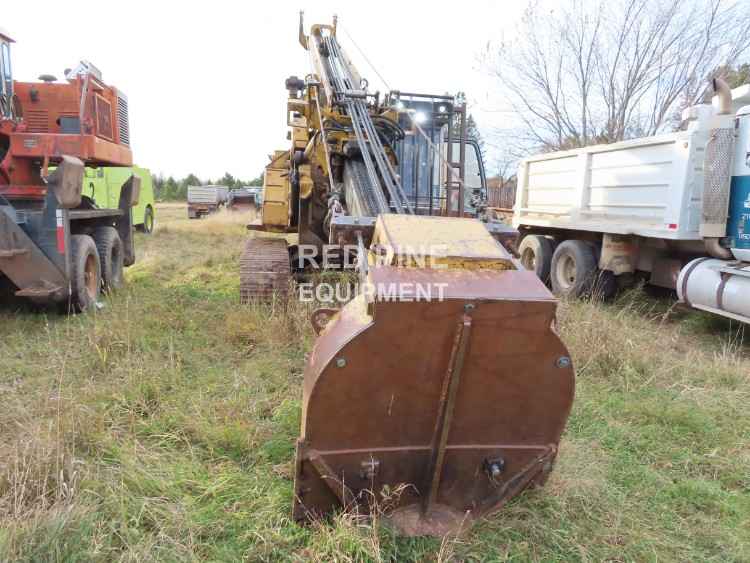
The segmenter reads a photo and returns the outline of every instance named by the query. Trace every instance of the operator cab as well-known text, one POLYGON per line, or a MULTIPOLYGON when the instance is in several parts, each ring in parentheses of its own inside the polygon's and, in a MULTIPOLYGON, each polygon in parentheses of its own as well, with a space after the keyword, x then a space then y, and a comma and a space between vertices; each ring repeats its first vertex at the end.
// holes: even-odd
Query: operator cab
MULTIPOLYGON (((460 160, 461 141, 455 132, 449 135, 449 125, 456 122, 457 115, 452 98, 445 96, 435 96, 400 93, 394 104, 400 113, 399 124, 405 132, 405 138, 396 144, 396 149, 402 186, 416 213, 422 215, 437 215, 446 210, 451 213, 459 212, 458 190, 454 189, 448 194, 446 188, 449 161, 456 163, 460 160), (449 151, 449 141, 452 147, 449 151)), ((486 198, 486 178, 480 148, 474 139, 465 139, 464 176, 464 215, 476 216, 482 203, 486 198)))
POLYGON ((11 69, 10 48, 10 44, 14 42, 12 38, 9 37, 5 31, 0 28, 0 116, 4 118, 12 118, 13 83, 11 69))

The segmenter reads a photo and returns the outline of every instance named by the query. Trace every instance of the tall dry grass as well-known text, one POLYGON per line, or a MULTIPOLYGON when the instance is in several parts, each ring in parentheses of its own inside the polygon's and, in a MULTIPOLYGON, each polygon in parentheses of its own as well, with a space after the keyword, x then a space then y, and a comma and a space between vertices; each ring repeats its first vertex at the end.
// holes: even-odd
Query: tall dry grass
POLYGON ((294 439, 298 436, 302 374, 314 337, 308 321, 313 304, 238 305, 237 261, 247 234, 243 220, 228 215, 188 222, 184 208, 157 209, 157 233, 151 238, 138 235, 139 262, 127 272, 129 288, 106 301, 104 309, 88 316, 62 317, 12 309, 0 310, 0 395, 0 561, 279 561, 449 561, 750 560, 750 411, 750 360, 743 328, 674 309, 669 303, 634 290, 612 303, 574 302, 560 304, 558 327, 577 368, 577 396, 555 469, 545 489, 526 493, 466 533, 441 540, 398 538, 384 522, 388 499, 371 519, 348 510, 308 528, 291 522, 294 439))

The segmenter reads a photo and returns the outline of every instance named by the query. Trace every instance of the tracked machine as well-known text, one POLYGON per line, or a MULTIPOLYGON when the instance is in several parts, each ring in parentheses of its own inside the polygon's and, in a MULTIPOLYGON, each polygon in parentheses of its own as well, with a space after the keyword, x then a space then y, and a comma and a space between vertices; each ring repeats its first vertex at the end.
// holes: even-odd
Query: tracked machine
POLYGON ((466 138, 466 110, 454 98, 392 91, 383 97, 371 93, 337 40, 336 25, 314 25, 307 36, 300 17, 299 41, 311 56, 312 72, 305 79, 291 78, 286 81, 291 148, 275 152, 266 170, 262 214, 252 230, 276 234, 251 236, 241 258, 241 297, 246 302, 288 291, 290 274, 312 250, 324 252, 327 245, 356 247, 360 293, 339 309, 318 309, 311 319, 318 336, 304 374, 301 434, 296 451, 294 517, 303 522, 343 508, 365 513, 386 507, 389 521, 405 535, 443 535, 494 511, 523 489, 544 484, 552 468, 574 395, 574 373, 569 354, 554 329, 557 302, 532 271, 526 271, 503 245, 512 235, 503 225, 481 219, 484 176, 478 147, 466 138))
POLYGON ((76 311, 86 310, 96 304, 101 291, 115 288, 123 282, 123 267, 135 262, 132 231, 132 206, 138 202, 140 180, 130 174, 121 189, 117 208, 98 207, 93 200, 82 195, 84 166, 132 166, 129 134, 127 98, 122 92, 104 83, 99 70, 87 61, 67 71, 64 82, 43 74, 38 82, 13 81, 11 70, 10 47, 13 40, 0 30, 0 283, 4 293, 43 305, 60 304, 76 311))

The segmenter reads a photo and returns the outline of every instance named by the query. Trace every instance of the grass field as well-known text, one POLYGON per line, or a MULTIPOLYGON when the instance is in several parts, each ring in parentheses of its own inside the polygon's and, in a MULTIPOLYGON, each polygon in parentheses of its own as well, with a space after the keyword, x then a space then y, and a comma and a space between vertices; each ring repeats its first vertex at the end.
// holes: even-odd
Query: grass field
POLYGON ((221 217, 189 222, 184 207, 171 205, 158 208, 156 234, 137 237, 138 263, 127 271, 128 285, 93 314, 68 317, 6 307, 0 315, 0 561, 576 561, 750 561, 750 349, 737 327, 699 315, 672 310, 667 303, 634 290, 611 304, 574 303, 561 305, 560 328, 577 366, 577 396, 555 470, 546 488, 522 494, 499 514, 475 526, 468 534, 446 540, 397 538, 384 527, 344 514, 312 527, 299 527, 291 521, 293 443, 298 433, 302 372, 313 338, 304 307, 295 306, 287 313, 238 305, 238 258, 245 235, 244 218, 221 217))

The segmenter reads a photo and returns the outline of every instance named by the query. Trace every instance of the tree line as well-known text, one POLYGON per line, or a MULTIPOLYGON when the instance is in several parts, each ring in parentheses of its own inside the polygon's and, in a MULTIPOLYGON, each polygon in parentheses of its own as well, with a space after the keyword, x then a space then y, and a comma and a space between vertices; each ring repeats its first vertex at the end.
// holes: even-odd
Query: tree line
POLYGON ((218 185, 225 186, 231 189, 246 186, 263 186, 263 176, 261 175, 251 180, 245 180, 238 178, 227 172, 220 178, 214 181, 210 179, 202 180, 195 175, 191 173, 181 179, 177 179, 172 176, 154 175, 153 180, 154 196, 156 200, 163 201, 183 201, 187 199, 187 191, 189 186, 212 185, 218 185))

